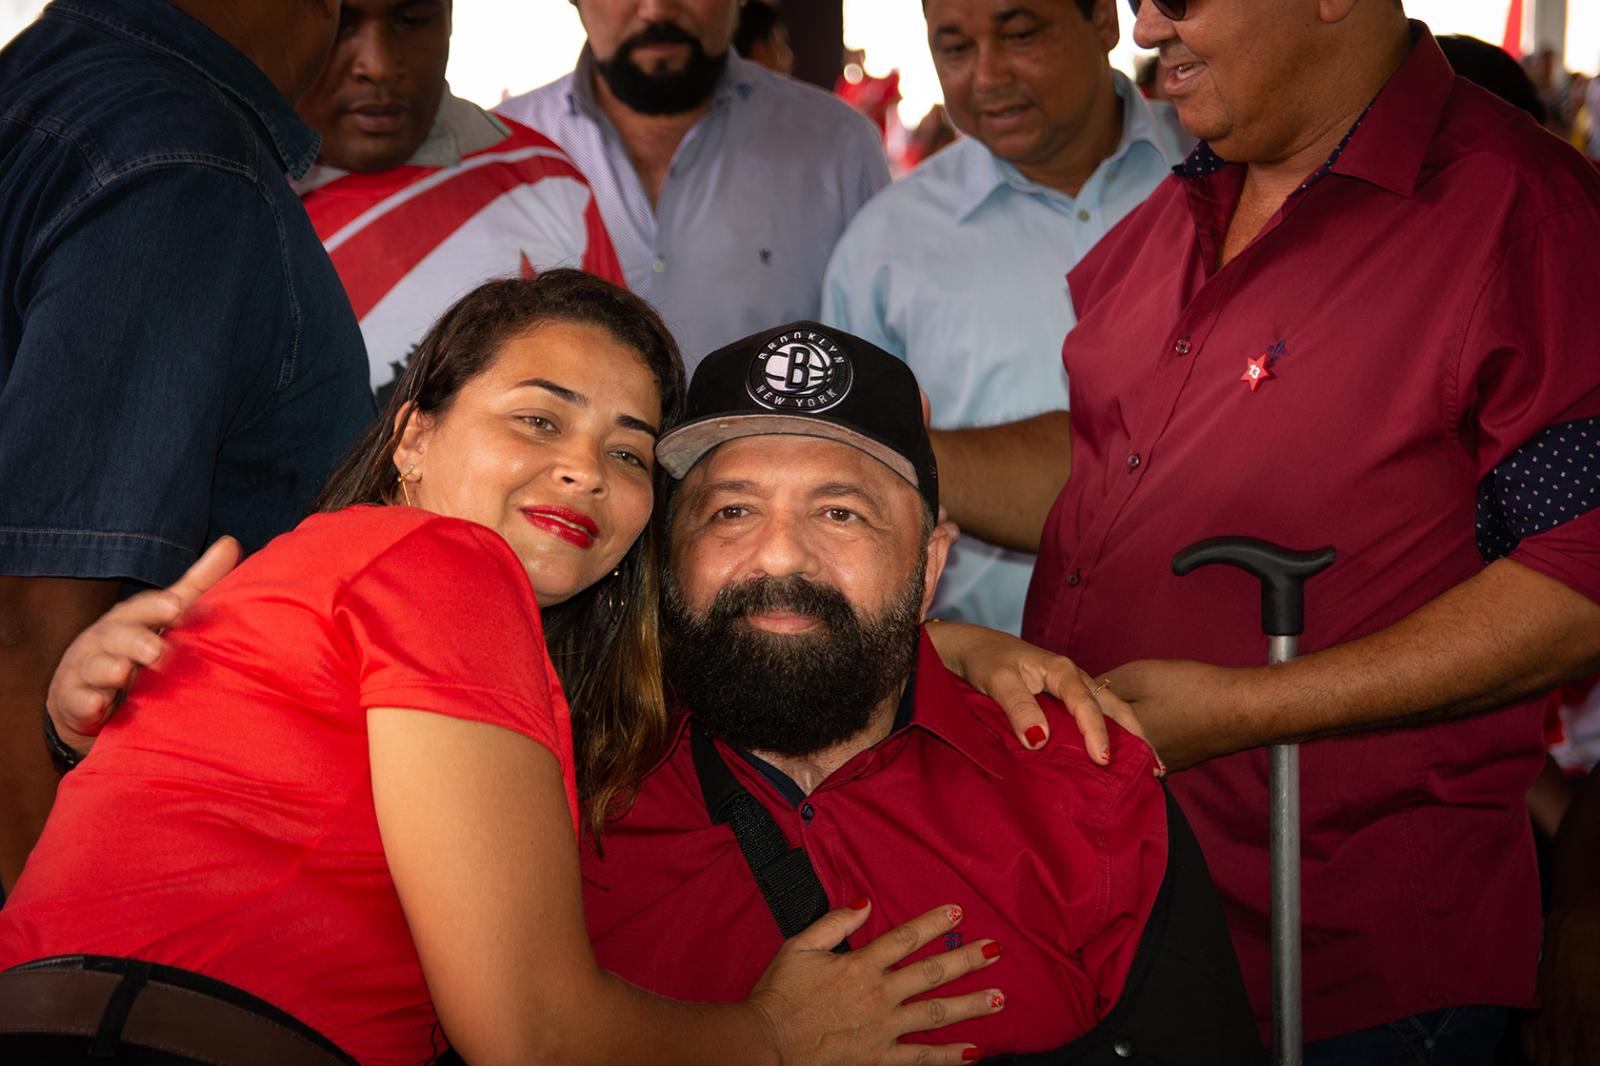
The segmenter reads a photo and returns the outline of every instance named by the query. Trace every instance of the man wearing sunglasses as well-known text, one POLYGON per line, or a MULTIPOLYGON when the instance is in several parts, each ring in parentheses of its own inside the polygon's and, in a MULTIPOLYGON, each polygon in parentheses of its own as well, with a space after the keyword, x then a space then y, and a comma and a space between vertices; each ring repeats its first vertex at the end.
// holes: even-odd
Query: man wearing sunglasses
MULTIPOLYGON (((956 522, 984 539, 1038 551, 1023 636, 1071 656, 1131 703, 1152 746, 1175 771, 1173 783, 1214 870, 1265 1036, 1269 1017, 1266 744, 1301 740, 1306 1062, 1490 1064, 1510 1008, 1532 1005, 1540 956, 1539 891, 1524 795, 1541 768, 1543 691, 1600 665, 1600 360, 1591 331, 1595 290, 1584 262, 1600 244, 1600 180, 1579 155, 1476 86, 1456 79, 1428 31, 1391 0, 1135 0, 1135 41, 1160 53, 1162 86, 1201 145, 1069 275, 1078 322, 1063 345, 1073 414, 935 435, 945 503, 956 522), (1248 534, 1300 549, 1335 545, 1339 562, 1310 582, 1302 658, 1263 669, 1256 582, 1216 567, 1179 580, 1168 569, 1175 552, 1201 537, 1248 534)), ((1584 970, 1560 931, 1600 926, 1600 907, 1567 890, 1561 855, 1547 953, 1546 1016, 1569 988, 1553 978, 1584 970)))
MULTIPOLYGON (((833 253, 823 285, 823 318, 907 360, 928 392, 935 427, 989 425, 1062 409, 1067 404, 1067 382, 1056 351, 1074 316, 1063 277, 1095 243, 1150 194, 1194 144, 1169 106, 1147 104, 1128 78, 1112 70, 1106 55, 1119 39, 1118 0, 924 0, 928 39, 948 115, 965 136, 874 197, 854 218, 833 253)), ((935 608, 938 617, 1018 632, 1034 558, 966 536, 952 550, 935 608)))

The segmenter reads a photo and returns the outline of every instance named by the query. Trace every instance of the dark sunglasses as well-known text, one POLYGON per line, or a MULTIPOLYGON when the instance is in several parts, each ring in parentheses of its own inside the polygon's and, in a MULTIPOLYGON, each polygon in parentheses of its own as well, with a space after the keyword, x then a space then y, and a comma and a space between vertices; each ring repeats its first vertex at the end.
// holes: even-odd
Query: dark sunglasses
MULTIPOLYGON (((1162 15, 1173 21, 1181 21, 1186 17, 1187 0, 1152 0, 1153 4, 1162 15)), ((1142 0, 1129 0, 1130 7, 1136 18, 1141 6, 1142 0)))

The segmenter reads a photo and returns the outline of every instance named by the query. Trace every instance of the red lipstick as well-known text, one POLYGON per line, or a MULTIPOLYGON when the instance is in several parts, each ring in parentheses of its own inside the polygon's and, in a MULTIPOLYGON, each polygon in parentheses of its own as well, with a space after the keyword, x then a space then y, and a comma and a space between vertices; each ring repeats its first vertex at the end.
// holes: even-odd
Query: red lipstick
POLYGON ((587 515, 573 509, 557 506, 546 506, 534 508, 522 508, 523 512, 531 524, 578 547, 587 549, 592 546, 598 536, 599 530, 594 520, 587 515))

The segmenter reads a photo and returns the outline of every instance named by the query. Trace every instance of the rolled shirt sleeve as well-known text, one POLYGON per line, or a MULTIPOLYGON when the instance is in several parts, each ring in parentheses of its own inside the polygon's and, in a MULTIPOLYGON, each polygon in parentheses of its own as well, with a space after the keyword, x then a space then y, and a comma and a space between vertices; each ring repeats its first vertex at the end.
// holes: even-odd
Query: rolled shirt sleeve
POLYGON ((1480 485, 1477 530, 1480 549, 1487 560, 1505 555, 1600 602, 1600 395, 1600 361, 1591 326, 1596 290, 1587 250, 1600 246, 1600 206, 1588 204, 1550 212, 1512 240, 1486 280, 1466 332, 1456 382, 1455 414, 1477 460, 1480 485))

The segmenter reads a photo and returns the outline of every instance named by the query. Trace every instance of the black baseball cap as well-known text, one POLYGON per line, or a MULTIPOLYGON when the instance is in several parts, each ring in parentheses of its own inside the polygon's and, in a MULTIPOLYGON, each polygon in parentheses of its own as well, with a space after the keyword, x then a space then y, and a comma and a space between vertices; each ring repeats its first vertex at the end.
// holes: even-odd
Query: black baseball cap
POLYGON ((798 321, 751 335, 709 354, 695 371, 688 391, 686 420, 662 436, 655 447, 658 461, 675 478, 681 479, 703 456, 723 442, 742 437, 766 435, 800 435, 835 440, 857 448, 884 463, 918 489, 936 516, 939 502, 936 462, 922 414, 919 385, 905 362, 852 334, 811 321, 798 321))

